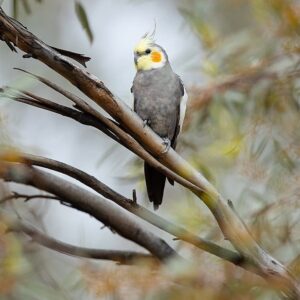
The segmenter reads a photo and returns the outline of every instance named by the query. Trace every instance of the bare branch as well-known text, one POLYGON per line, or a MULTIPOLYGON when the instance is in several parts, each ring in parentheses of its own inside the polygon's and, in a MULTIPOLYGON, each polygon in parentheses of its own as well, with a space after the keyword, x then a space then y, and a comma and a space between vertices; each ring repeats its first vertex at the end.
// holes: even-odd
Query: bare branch
POLYGON ((46 79, 28 72, 24 71, 39 79, 43 82, 47 82, 47 86, 52 86, 56 91, 61 92, 69 98, 72 98, 77 107, 83 109, 85 112, 80 112, 74 109, 69 108, 44 98, 34 95, 31 93, 23 91, 18 91, 28 96, 9 95, 5 89, 0 89, 0 93, 14 101, 24 103, 50 111, 73 119, 83 124, 95 127, 134 153, 164 174, 175 181, 190 189, 201 191, 198 187, 181 177, 164 166, 149 153, 135 140, 114 122, 105 117, 100 113, 96 111, 80 98, 64 90, 46 79))
POLYGON ((20 194, 16 192, 13 192, 12 194, 2 198, 0 201, 1 204, 10 200, 22 198, 25 202, 29 201, 33 199, 47 199, 56 200, 60 200, 59 198, 55 196, 49 195, 38 194, 34 195, 20 194))
POLYGON ((79 111, 62 105, 41 97, 32 94, 28 92, 16 90, 10 87, 0 89, 0 96, 5 97, 18 102, 24 103, 29 105, 47 110, 63 116, 68 117, 82 124, 86 125, 91 126, 101 131, 111 138, 120 143, 121 143, 119 139, 109 130, 105 124, 104 124, 98 119, 84 112, 79 111))
MULTIPOLYGON (((218 245, 199 237, 180 226, 168 221, 148 210, 132 200, 127 198, 113 190, 109 187, 94 177, 76 168, 64 163, 55 160, 29 154, 19 153, 16 159, 13 158, 9 160, 16 162, 20 160, 29 165, 42 167, 56 171, 69 176, 79 181, 130 212, 153 225, 175 236, 179 239, 188 242, 201 249, 235 264, 253 270, 254 268, 250 261, 247 261, 237 253, 219 246, 218 245)), ((4 155, 0 155, 0 161, 8 160, 4 155)))
MULTIPOLYGON (((33 226, 27 222, 11 215, 6 211, 1 210, 1 215, 4 220, 6 225, 8 226, 7 231, 22 232, 31 237, 32 241, 37 243, 43 246, 58 252, 69 255, 93 259, 109 260, 118 262, 124 264, 132 264, 136 262, 141 260, 145 260, 153 262, 158 262, 152 255, 131 251, 105 250, 99 249, 87 248, 75 246, 59 241, 43 233, 38 229, 33 226)), ((28 198, 32 198, 29 195, 28 198)))
POLYGON ((95 194, 85 190, 65 180, 48 173, 43 172, 34 168, 20 164, 6 163, 2 163, 2 167, 0 170, 0 177, 7 181, 13 181, 17 183, 33 186, 56 196, 66 203, 69 203, 72 207, 89 214, 124 237, 147 249, 151 253, 160 260, 166 260, 172 257, 179 257, 177 253, 163 240, 157 237, 152 233, 144 229, 116 206, 95 194))

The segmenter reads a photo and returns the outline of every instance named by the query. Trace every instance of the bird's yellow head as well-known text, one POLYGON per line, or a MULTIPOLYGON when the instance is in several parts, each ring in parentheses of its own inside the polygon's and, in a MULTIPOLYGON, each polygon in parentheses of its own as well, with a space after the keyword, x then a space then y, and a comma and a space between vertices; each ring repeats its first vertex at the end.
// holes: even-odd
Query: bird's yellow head
POLYGON ((149 35, 146 34, 138 43, 135 47, 134 50, 134 58, 136 69, 145 71, 148 70, 160 68, 164 66, 166 64, 167 60, 167 56, 165 52, 159 45, 155 44, 155 42, 153 38, 153 36, 149 35))

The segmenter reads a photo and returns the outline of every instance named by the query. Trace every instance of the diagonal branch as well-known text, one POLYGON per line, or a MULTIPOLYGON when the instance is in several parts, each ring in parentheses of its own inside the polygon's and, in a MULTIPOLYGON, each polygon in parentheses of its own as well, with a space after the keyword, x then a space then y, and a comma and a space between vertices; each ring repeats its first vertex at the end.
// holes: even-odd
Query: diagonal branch
POLYGON ((39 79, 41 81, 64 95, 75 103, 77 108, 81 108, 83 112, 61 105, 47 99, 34 95, 31 93, 23 91, 18 91, 22 95, 14 94, 12 95, 8 93, 11 88, 4 89, 0 90, 0 94, 11 99, 12 100, 54 112, 61 115, 66 116, 83 124, 91 126, 98 129, 134 153, 171 179, 190 189, 199 190, 196 186, 167 168, 158 161, 137 142, 113 121, 105 117, 100 113, 96 111, 80 98, 73 94, 64 90, 48 80, 28 72, 24 71, 39 79))
POLYGON ((99 249, 87 248, 75 246, 59 241, 45 234, 30 224, 18 218, 11 215, 6 211, 1 210, 1 214, 4 220, 7 227, 7 232, 13 231, 16 232, 22 232, 31 237, 32 241, 37 243, 43 246, 58 252, 69 255, 93 259, 109 260, 118 262, 124 264, 131 264, 136 261, 143 260, 148 260, 154 262, 156 261, 152 255, 131 251, 105 250, 99 249))
POLYGON ((132 241, 145 248, 156 257, 160 260, 164 261, 173 257, 180 257, 165 241, 143 228, 117 207, 99 196, 83 189, 67 181, 49 173, 43 172, 32 167, 29 167, 19 163, 8 163, 2 162, 0 170, 0 177, 5 180, 32 186, 45 191, 58 197, 65 203, 69 203, 73 207, 94 217, 101 222, 115 231, 123 237, 132 241))
POLYGON ((211 242, 201 238, 185 229, 184 228, 162 218, 131 200, 118 193, 94 177, 72 166, 55 160, 29 154, 19 153, 16 158, 10 158, 4 154, 0 155, 0 161, 7 161, 14 162, 21 161, 29 165, 42 167, 56 171, 69 176, 75 179, 94 190, 98 193, 125 209, 144 220, 166 232, 201 249, 235 264, 252 270, 253 270, 254 266, 250 264, 252 263, 247 261, 237 253, 217 245, 211 242))
POLYGON ((120 143, 117 137, 109 130, 105 124, 98 119, 84 112, 79 111, 54 102, 49 100, 32 94, 28 92, 22 91, 17 90, 10 87, 6 87, 4 88, 0 88, 0 96, 8 98, 15 101, 33 106, 39 108, 53 112, 72 119, 82 124, 86 125, 91 126, 101 131, 108 136, 114 140, 120 143))

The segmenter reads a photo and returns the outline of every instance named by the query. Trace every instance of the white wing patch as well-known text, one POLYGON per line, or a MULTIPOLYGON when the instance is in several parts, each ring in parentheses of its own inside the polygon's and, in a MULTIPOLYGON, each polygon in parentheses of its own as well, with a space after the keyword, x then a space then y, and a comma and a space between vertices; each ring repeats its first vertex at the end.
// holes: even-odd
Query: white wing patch
POLYGON ((183 123, 184 121, 186 110, 187 103, 188 97, 188 95, 185 88, 183 86, 184 90, 184 94, 181 99, 180 106, 179 121, 180 131, 181 133, 183 123))

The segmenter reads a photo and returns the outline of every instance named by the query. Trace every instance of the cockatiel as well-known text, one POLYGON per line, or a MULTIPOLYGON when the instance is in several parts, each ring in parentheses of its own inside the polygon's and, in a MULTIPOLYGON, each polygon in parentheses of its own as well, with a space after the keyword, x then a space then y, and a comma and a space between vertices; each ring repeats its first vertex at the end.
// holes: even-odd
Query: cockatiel
MULTIPOLYGON (((169 62, 166 51, 154 41, 153 35, 146 34, 138 43, 134 49, 134 60, 137 72, 133 82, 133 85, 131 90, 134 96, 134 111, 144 120, 144 124, 150 126, 152 130, 162 137, 166 146, 166 152, 171 147, 175 150, 177 137, 182 127, 186 109, 187 95, 182 82, 178 75, 174 73, 169 62)), ((155 169, 145 163, 144 168, 145 178, 148 196, 150 201, 153 202, 154 209, 157 209, 162 202, 166 177, 155 169)), ((175 183, 171 180, 169 180, 172 185, 175 183)))

